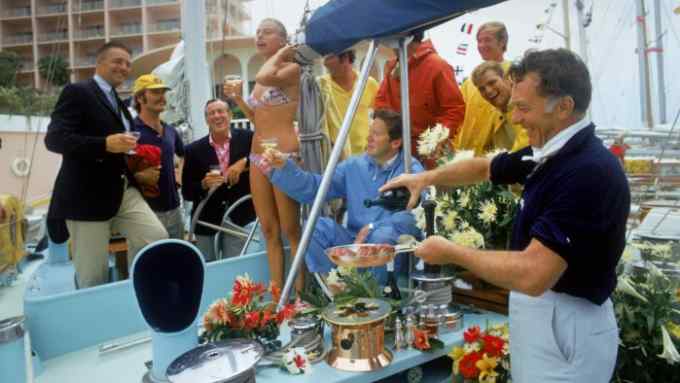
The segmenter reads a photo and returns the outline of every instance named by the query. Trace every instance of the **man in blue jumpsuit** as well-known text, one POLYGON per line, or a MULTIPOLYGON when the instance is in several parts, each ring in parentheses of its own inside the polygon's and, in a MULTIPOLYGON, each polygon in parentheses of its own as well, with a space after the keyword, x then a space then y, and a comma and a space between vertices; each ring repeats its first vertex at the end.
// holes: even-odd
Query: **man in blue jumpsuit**
POLYGON ((492 159, 478 158, 460 162, 415 176, 403 176, 386 185, 385 189, 406 185, 414 194, 429 184, 461 185, 487 180, 497 184, 522 183, 524 187, 518 213, 515 219, 510 251, 485 251, 462 247, 436 236, 429 237, 414 254, 431 264, 454 263, 460 265, 489 282, 511 290, 509 305, 511 373, 513 382, 524 383, 609 383, 615 366, 618 347, 618 330, 610 296, 616 285, 615 268, 625 246, 626 223, 630 208, 630 193, 627 180, 618 159, 603 146, 586 114, 591 98, 591 84, 588 69, 580 58, 568 50, 528 51, 522 60, 511 67, 513 123, 520 123, 527 132, 530 146, 516 152, 500 154, 492 159))
MULTIPOLYGON (((306 265, 311 272, 326 273, 334 266, 324 253, 325 248, 354 243, 368 243, 395 244, 398 237, 404 233, 418 237, 422 236, 410 211, 393 212, 378 206, 368 208, 364 207, 364 200, 377 198, 379 194, 378 189, 388 181, 404 172, 401 117, 398 113, 386 110, 375 110, 374 119, 369 128, 366 152, 361 155, 353 156, 342 162, 336 167, 326 199, 345 198, 347 207, 347 229, 326 216, 319 219, 305 255, 306 265)), ((271 165, 270 179, 275 186, 301 203, 312 203, 321 183, 321 175, 303 171, 290 159, 277 152, 270 151, 264 154, 265 162, 271 165)), ((382 284, 386 282, 385 266, 370 270, 382 284)), ((422 165, 415 159, 412 163, 412 173, 418 173, 423 171, 422 165)), ((395 268, 399 269, 399 261, 395 268)))

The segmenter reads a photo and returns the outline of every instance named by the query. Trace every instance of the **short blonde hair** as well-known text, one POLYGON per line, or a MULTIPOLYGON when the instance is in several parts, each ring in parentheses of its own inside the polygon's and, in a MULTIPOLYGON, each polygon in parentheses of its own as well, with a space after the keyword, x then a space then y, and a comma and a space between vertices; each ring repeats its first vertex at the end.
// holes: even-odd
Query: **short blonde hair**
POLYGON ((504 23, 496 21, 493 21, 482 24, 479 28, 477 32, 477 38, 480 33, 486 30, 494 34, 495 38, 503 45, 503 52, 507 51, 507 47, 509 39, 507 29, 504 23))
POLYGON ((473 71, 471 75, 471 79, 475 87, 479 87, 482 76, 488 71, 490 70, 496 73, 499 77, 504 78, 505 74, 502 66, 499 62, 489 60, 484 62, 476 67, 473 71))

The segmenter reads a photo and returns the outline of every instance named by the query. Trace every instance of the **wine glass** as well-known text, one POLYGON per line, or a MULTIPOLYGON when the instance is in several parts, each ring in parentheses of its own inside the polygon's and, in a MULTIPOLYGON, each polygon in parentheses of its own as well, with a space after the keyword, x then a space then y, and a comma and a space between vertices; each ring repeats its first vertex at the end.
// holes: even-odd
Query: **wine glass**
POLYGON ((262 146, 263 152, 267 152, 269 150, 276 150, 278 147, 278 138, 268 138, 264 139, 260 139, 260 143, 261 148, 262 146))
POLYGON ((214 164, 209 166, 209 174, 212 175, 221 175, 222 172, 221 167, 219 164, 214 164))
MULTIPOLYGON (((231 87, 241 87, 243 82, 240 76, 238 75, 225 75, 224 77, 224 81, 225 85, 227 85, 231 87)), ((228 95, 231 97, 235 97, 237 93, 232 93, 228 95)))
MULTIPOLYGON (((138 141, 141 135, 141 132, 135 131, 127 131, 126 134, 127 135, 135 139, 135 141, 138 141)), ((137 154, 137 153, 135 149, 131 149, 126 153, 129 155, 133 155, 137 154)))

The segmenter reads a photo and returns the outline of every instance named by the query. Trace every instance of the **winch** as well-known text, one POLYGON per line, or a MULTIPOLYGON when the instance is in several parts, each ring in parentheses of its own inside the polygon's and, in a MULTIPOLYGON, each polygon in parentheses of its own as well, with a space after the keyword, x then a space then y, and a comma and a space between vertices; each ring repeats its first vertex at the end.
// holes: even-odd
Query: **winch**
POLYGON ((324 310, 322 315, 325 321, 330 324, 332 331, 331 341, 332 347, 326 359, 330 366, 343 370, 352 371, 374 371, 389 365, 393 357, 391 352, 384 346, 385 321, 391 311, 391 306, 386 302, 381 300, 368 298, 359 298, 355 302, 347 304, 340 304, 332 303, 324 310))
MULTIPOLYGON (((408 310, 407 315, 418 314, 419 320, 419 327, 426 328, 433 335, 461 330, 463 326, 463 312, 452 305, 452 286, 455 276, 444 272, 440 266, 427 264, 421 261, 417 271, 411 274, 411 279, 415 282, 416 290, 414 300, 416 304, 415 309, 408 310)), ((425 212, 426 224, 425 232, 428 237, 434 235, 434 218, 436 203, 432 200, 425 200, 422 205, 425 212)))

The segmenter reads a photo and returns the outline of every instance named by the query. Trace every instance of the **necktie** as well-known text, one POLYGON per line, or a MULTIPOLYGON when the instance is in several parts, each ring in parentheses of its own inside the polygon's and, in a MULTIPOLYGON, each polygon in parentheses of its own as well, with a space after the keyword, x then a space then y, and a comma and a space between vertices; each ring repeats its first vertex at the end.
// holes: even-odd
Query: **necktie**
POLYGON ((110 100, 112 104, 113 110, 117 113, 115 114, 119 114, 120 112, 119 106, 117 100, 117 96, 116 92, 114 88, 111 88, 110 96, 110 100))

